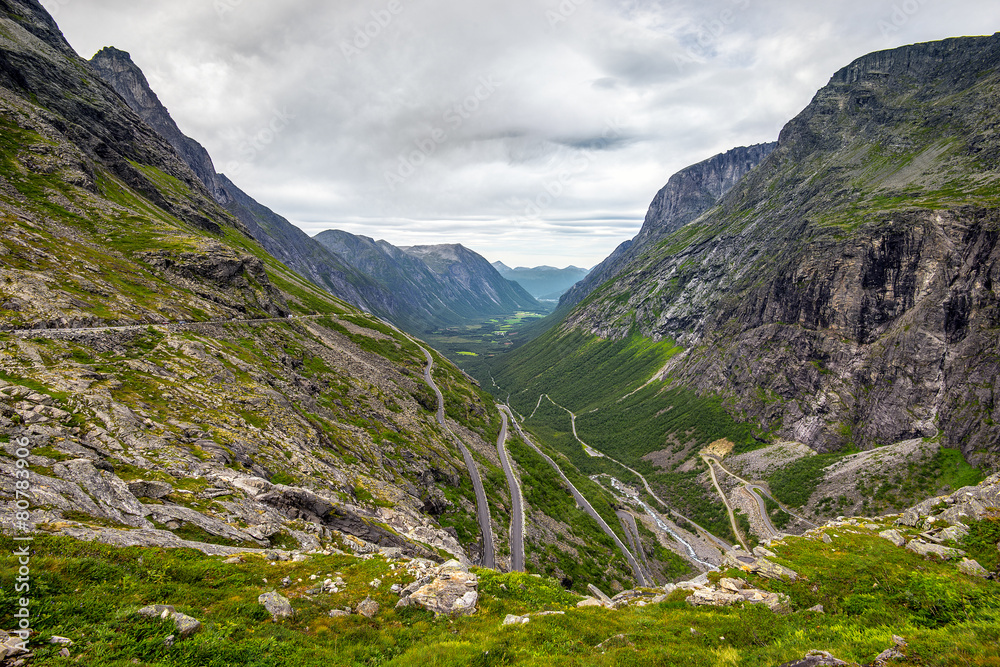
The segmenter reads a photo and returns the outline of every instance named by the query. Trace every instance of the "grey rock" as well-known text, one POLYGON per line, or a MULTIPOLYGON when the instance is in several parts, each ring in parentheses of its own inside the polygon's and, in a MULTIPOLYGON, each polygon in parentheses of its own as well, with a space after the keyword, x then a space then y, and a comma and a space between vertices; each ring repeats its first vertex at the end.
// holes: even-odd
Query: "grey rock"
POLYGON ((432 611, 436 614, 463 615, 474 613, 478 602, 478 580, 475 574, 469 573, 457 568, 451 569, 442 568, 434 579, 421 587, 405 598, 401 598, 399 606, 416 605, 432 611))
POLYGON ((958 558, 965 555, 964 551, 957 549, 934 544, 929 544, 918 539, 910 541, 906 546, 907 549, 922 556, 928 557, 933 556, 946 560, 958 558))
POLYGON ((527 624, 531 619, 527 616, 519 616, 511 614, 507 614, 505 618, 501 624, 505 626, 512 625, 522 625, 527 624))
POLYGON ((176 630, 182 639, 187 637, 197 632, 202 628, 202 624, 197 619, 180 613, 175 613, 170 616, 174 622, 176 630))
POLYGON ((937 535, 937 539, 944 541, 951 540, 956 542, 967 536, 970 531, 967 525, 960 523, 959 522, 940 531, 937 535))
POLYGON ((169 614, 175 613, 175 608, 170 605, 164 605, 157 604, 153 605, 150 605, 140 608, 136 613, 141 616, 148 618, 155 618, 162 617, 164 613, 169 614))
POLYGON ((755 556, 763 558, 775 558, 776 554, 764 547, 757 545, 759 546, 754 547, 753 552, 752 552, 755 556))
POLYGON ((819 604, 818 604, 814 606, 806 610, 806 611, 818 613, 825 613, 825 611, 823 605, 819 604))
POLYGON ((722 558, 722 568, 731 567, 754 573, 769 579, 787 579, 794 581, 798 579, 798 574, 789 568, 777 564, 765 558, 760 558, 750 555, 745 552, 738 552, 730 551, 722 558))
POLYGON ((891 542, 898 547, 902 547, 906 545, 906 540, 900 532, 894 529, 891 529, 880 532, 879 536, 891 542))
POLYGON ((271 615, 274 621, 290 617, 295 613, 289 600, 275 591, 259 595, 258 601, 271 615))
POLYGON ((333 609, 328 612, 329 617, 345 617, 350 616, 350 613, 340 609, 333 609))
POLYGON ((958 565, 958 570, 966 575, 984 578, 990 578, 990 573, 978 561, 968 558, 964 558, 958 565))
POLYGON ((588 584, 587 587, 589 592, 605 606, 612 607, 614 604, 613 600, 593 584, 588 584))
POLYGON ((802 659, 784 663, 778 667, 839 667, 848 665, 849 664, 836 658, 826 651, 811 651, 802 659))
POLYGON ((823 533, 821 538, 824 543, 828 544, 832 544, 833 541, 831 537, 827 533, 823 533))
POLYGON ((366 597, 363 601, 358 604, 356 608, 357 613, 367 618, 373 618, 378 613, 380 606, 376 601, 369 597, 366 597))

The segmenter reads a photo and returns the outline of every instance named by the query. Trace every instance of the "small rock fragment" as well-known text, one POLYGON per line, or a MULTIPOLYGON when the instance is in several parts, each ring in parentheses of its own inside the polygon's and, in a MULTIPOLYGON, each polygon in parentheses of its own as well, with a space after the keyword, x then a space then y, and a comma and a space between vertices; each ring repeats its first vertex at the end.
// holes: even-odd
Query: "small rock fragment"
POLYGON ((906 540, 898 530, 892 529, 879 532, 879 536, 891 542, 898 547, 902 547, 906 545, 906 540))
POLYGON ((964 574, 983 578, 989 578, 990 574, 978 561, 964 557, 958 566, 958 570, 964 574))
POLYGON ((519 616, 511 614, 507 614, 502 624, 505 626, 510 625, 520 625, 527 624, 530 620, 530 618, 526 616, 519 616))
POLYGON ((362 602, 358 604, 356 610, 358 614, 367 618, 373 618, 378 612, 380 608, 379 604, 368 596, 362 602))

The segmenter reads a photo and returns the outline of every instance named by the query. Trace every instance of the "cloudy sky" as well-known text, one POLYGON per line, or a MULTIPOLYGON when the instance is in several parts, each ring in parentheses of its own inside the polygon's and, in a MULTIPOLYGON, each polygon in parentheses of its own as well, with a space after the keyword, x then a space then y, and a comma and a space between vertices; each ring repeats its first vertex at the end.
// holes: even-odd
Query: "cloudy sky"
POLYGON ((994 33, 1000 29, 1000 2, 988 0, 514 0, 42 0, 77 51, 86 58, 109 44, 130 52, 183 131, 206 146, 220 169, 251 195, 312 234, 334 227, 403 245, 458 242, 507 265, 593 265, 638 231, 651 198, 674 171, 733 147, 774 140, 784 123, 800 111, 836 70, 867 52, 951 36, 994 33))

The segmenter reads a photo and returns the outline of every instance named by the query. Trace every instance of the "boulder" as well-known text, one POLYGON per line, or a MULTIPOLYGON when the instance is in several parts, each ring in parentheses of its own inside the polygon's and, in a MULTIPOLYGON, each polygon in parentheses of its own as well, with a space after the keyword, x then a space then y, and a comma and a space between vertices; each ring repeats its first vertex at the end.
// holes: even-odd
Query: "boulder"
POLYGON ((258 602, 271 614, 274 621, 291 617, 294 612, 289 600, 275 591, 259 595, 258 602))
POLYGON ((137 611, 137 615, 149 618, 155 618, 163 616, 165 612, 169 614, 175 612, 174 606, 155 604, 153 605, 149 605, 141 608, 137 611))
POLYGON ((588 584, 588 591, 598 600, 604 605, 608 607, 613 607, 614 604, 613 600, 593 584, 588 584))
POLYGON ((965 555, 964 551, 957 549, 934 544, 930 544, 918 539, 910 541, 906 546, 906 549, 925 557, 934 556, 945 560, 958 558, 965 555))
POLYGON ((357 605, 356 612, 360 615, 370 619, 374 617, 378 612, 381 606, 369 596, 357 605))
POLYGON ((957 523, 942 530, 937 534, 937 538, 942 541, 952 540, 958 542, 969 534, 969 527, 961 523, 957 523))
POLYGON ((757 545, 759 546, 754 547, 752 554, 756 556, 762 558, 775 558, 776 554, 769 550, 764 547, 757 545))
POLYGON ((476 575, 468 572, 460 567, 446 567, 442 566, 430 582, 421 586, 406 597, 402 598, 397 606, 420 606, 437 614, 460 615, 475 613, 478 600, 478 581, 476 575))
MULTIPOLYGON (((758 604, 766 606, 774 612, 785 614, 791 611, 790 599, 786 595, 744 587, 736 590, 728 589, 721 590, 707 587, 696 589, 687 599, 688 604, 695 606, 730 606, 742 603, 758 604)), ((730 580, 723 580, 729 582, 732 587, 732 582, 741 580, 730 580)))
POLYGON ((174 612, 171 616, 180 638, 185 638, 197 632, 202 628, 202 624, 198 620, 186 615, 174 612))
POLYGON ((604 605, 601 601, 593 597, 586 597, 576 604, 577 608, 592 607, 603 607, 604 605))
POLYGON ((978 561, 968 558, 964 558, 958 565, 958 570, 964 574, 983 578, 989 578, 990 574, 978 561))
POLYGON ((910 527, 915 527, 921 522, 921 517, 914 507, 905 511, 895 523, 899 525, 910 527))
POLYGON ((753 573, 771 579, 788 579, 795 582, 798 577, 797 573, 790 569, 763 558, 752 556, 744 552, 736 552, 730 551, 723 557, 721 567, 726 568, 734 568, 753 573))
POLYGON ((902 547, 906 544, 906 540, 900 532, 894 529, 891 529, 880 532, 879 536, 891 542, 898 547, 902 547))

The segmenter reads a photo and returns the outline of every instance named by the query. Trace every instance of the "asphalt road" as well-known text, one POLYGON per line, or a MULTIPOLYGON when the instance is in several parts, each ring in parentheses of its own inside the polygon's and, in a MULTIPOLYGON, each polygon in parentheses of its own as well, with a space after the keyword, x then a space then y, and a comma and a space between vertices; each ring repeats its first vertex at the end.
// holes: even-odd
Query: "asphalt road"
POLYGON ((718 482, 714 467, 715 459, 706 456, 702 456, 703 460, 709 468, 711 478, 714 485, 727 510, 733 532, 737 539, 744 548, 750 550, 743 539, 736 521, 734 512, 729 503, 724 492, 718 482))
POLYGON ((630 513, 623 510, 617 510, 616 513, 626 532, 633 550, 638 554, 646 576, 649 581, 653 582, 652 572, 645 554, 642 548, 641 540, 636 523, 635 517, 630 513))
POLYGON ((505 406, 498 406, 502 419, 501 431, 497 443, 498 451, 509 489, 512 503, 512 513, 510 533, 511 557, 511 571, 525 572, 524 537, 524 515, 522 494, 520 486, 509 459, 506 447, 506 443, 508 431, 508 416, 505 406))
POLYGON ((485 568, 495 569, 495 553, 489 508, 485 492, 478 469, 470 452, 462 441, 446 424, 443 394, 432 379, 433 358, 428 350, 418 345, 424 354, 427 361, 424 378, 435 393, 438 400, 437 421, 452 437, 458 446, 461 452, 473 483, 476 497, 477 515, 483 540, 483 550, 481 566, 485 568))
POLYGON ((641 568, 635 558, 617 535, 578 490, 569 480, 557 464, 528 438, 521 429, 519 424, 514 419, 514 424, 524 441, 543 457, 550 466, 554 468, 569 488, 578 505, 594 519, 605 533, 614 541, 629 564, 639 585, 644 587, 650 585, 641 568))

